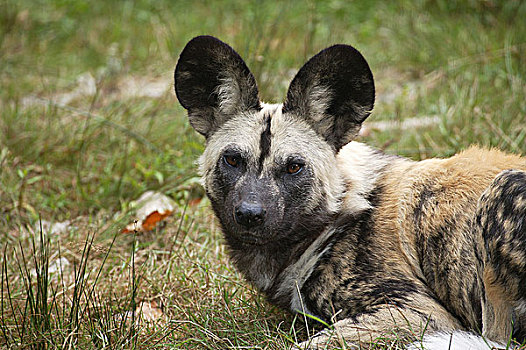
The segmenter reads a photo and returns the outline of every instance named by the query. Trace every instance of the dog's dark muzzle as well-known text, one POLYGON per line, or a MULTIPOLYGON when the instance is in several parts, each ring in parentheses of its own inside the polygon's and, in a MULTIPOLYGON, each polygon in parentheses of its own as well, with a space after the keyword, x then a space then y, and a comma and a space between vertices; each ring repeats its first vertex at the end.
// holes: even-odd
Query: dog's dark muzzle
POLYGON ((263 224, 265 217, 266 211, 263 206, 259 201, 243 201, 235 207, 234 212, 234 217, 236 222, 241 225, 248 229, 254 228, 259 226, 263 224))

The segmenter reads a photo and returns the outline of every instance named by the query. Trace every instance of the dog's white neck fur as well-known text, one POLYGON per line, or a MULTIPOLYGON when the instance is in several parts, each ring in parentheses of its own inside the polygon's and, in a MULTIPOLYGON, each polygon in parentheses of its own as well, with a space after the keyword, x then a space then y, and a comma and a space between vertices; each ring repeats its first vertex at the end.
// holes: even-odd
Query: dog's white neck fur
POLYGON ((306 307, 303 302, 303 298, 300 291, 304 284, 311 274, 318 260, 330 247, 330 244, 322 251, 318 253, 318 248, 328 240, 333 235, 334 230, 330 229, 326 229, 305 251, 296 262, 285 269, 280 276, 281 279, 277 294, 280 295, 289 295, 291 299, 290 304, 291 311, 313 314, 306 307))
POLYGON ((371 208, 371 204, 367 201, 366 197, 374 188, 379 176, 383 173, 380 171, 396 157, 385 155, 379 156, 379 151, 373 149, 365 144, 353 141, 342 148, 337 156, 338 165, 346 185, 346 193, 342 204, 348 213, 354 213, 371 208))

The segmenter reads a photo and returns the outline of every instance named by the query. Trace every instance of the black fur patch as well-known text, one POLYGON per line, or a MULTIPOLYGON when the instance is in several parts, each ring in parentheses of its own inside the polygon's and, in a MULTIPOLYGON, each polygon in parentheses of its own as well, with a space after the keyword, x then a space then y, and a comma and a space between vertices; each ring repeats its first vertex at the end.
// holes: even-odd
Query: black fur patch
MULTIPOLYGON (((510 295, 503 295, 502 299, 526 301, 526 262, 522 258, 526 251, 526 212, 524 204, 526 200, 526 173, 522 171, 514 171, 510 170, 499 174, 487 191, 482 197, 476 217, 476 223, 481 231, 485 247, 484 260, 486 268, 492 270, 496 277, 491 283, 507 286, 506 292, 510 295)), ((526 340, 526 316, 516 312, 513 316, 513 337, 522 343, 526 340)))
POLYGON ((492 185, 493 189, 491 193, 491 197, 485 201, 487 203, 480 214, 478 222, 480 225, 480 215, 485 215, 487 219, 482 232, 483 236, 489 256, 489 262, 495 269, 497 273, 497 278, 502 281, 511 280, 512 276, 521 280, 523 282, 518 284, 519 290, 519 294, 526 299, 526 271, 524 267, 526 261, 519 265, 512 257, 514 251, 520 252, 519 254, 526 252, 526 213, 519 210, 515 206, 515 202, 519 197, 526 201, 526 173, 517 171, 509 171, 499 175, 492 185), (505 220, 511 223, 508 225, 512 228, 513 232, 506 232, 504 225, 505 220))
POLYGON ((264 122, 266 126, 264 131, 262 133, 260 139, 260 149, 261 153, 258 162, 258 173, 261 173, 263 166, 264 161, 268 156, 270 151, 271 139, 271 130, 270 132, 271 124, 271 116, 266 114, 264 122))
POLYGON ((437 191, 436 189, 432 190, 430 185, 426 184, 426 186, 425 184, 420 192, 420 197, 418 203, 415 208, 413 213, 414 223, 415 225, 419 225, 422 219, 422 214, 424 210, 424 206, 429 205, 430 205, 430 201, 432 201, 434 196, 436 195, 437 191))

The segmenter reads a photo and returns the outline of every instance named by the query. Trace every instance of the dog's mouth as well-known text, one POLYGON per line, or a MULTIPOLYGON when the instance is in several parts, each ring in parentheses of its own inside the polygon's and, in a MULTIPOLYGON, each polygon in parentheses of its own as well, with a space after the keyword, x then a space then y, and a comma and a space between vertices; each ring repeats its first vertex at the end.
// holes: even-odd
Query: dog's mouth
POLYGON ((274 235, 261 232, 259 229, 257 232, 245 231, 241 232, 237 232, 234 234, 230 234, 230 237, 234 239, 243 245, 250 246, 262 246, 270 243, 274 241, 274 235))
POLYGON ((270 242, 270 240, 266 239, 264 239, 261 237, 250 235, 244 235, 239 237, 240 241, 247 245, 264 245, 270 242))

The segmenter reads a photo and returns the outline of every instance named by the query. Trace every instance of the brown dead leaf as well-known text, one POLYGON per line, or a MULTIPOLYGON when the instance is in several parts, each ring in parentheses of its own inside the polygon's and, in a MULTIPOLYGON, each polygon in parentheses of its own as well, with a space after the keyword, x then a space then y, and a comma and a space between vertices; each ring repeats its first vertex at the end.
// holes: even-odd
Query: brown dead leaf
POLYGON ((136 314, 140 320, 144 322, 153 323, 161 323, 164 319, 164 314, 156 301, 143 301, 137 306, 136 310, 136 314))
POLYGON ((147 191, 135 202, 130 203, 130 207, 134 207, 137 208, 136 216, 136 220, 128 225, 126 227, 122 232, 127 233, 137 231, 149 231, 154 229, 157 224, 173 213, 176 205, 172 199, 161 193, 152 191, 147 191))
POLYGON ((192 206, 197 206, 202 200, 202 198, 198 197, 200 198, 195 198, 189 201, 188 204, 189 206, 194 207, 192 206))
POLYGON ((172 213, 172 211, 168 210, 160 214, 157 210, 148 215, 144 220, 142 224, 142 228, 146 231, 149 231, 154 229, 157 223, 161 221, 172 213))

